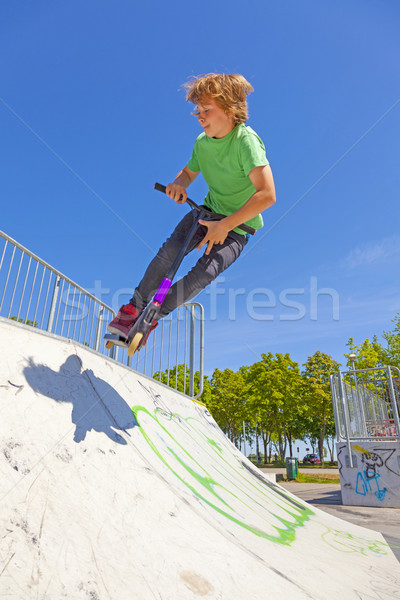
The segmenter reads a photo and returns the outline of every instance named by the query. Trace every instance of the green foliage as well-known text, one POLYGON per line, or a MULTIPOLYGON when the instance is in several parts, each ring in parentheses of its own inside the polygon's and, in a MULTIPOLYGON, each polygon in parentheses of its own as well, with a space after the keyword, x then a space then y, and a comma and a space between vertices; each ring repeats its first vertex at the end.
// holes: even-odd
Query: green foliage
POLYGON ((376 368, 388 365, 395 366, 400 368, 400 313, 398 313, 392 321, 394 325, 393 331, 383 332, 382 337, 385 343, 381 343, 376 335, 373 335, 372 342, 368 339, 357 345, 352 337, 348 340, 349 353, 345 355, 348 359, 347 366, 350 370, 352 366, 349 356, 352 353, 356 355, 355 364, 356 369, 376 368))
POLYGON ((398 313, 392 321, 395 325, 393 330, 389 332, 383 332, 383 339, 387 342, 387 347, 385 350, 385 361, 387 365, 395 366, 400 368, 400 313, 398 313))
POLYGON ((274 442, 278 448, 280 457, 284 458, 286 451, 286 442, 289 442, 290 452, 292 456, 292 444, 296 438, 300 437, 303 433, 302 427, 303 423, 302 417, 304 412, 301 400, 303 393, 303 383, 298 364, 291 359, 289 354, 276 354, 269 353, 260 355, 262 360, 242 370, 245 377, 247 391, 246 395, 250 413, 249 420, 257 421, 261 430, 264 446, 264 453, 267 457, 267 446, 270 441, 274 442))
POLYGON ((220 426, 228 435, 233 442, 237 445, 238 441, 242 436, 242 423, 250 418, 246 394, 245 380, 241 372, 235 372, 229 369, 221 370, 215 368, 210 382, 211 392, 211 397, 204 401, 206 405, 220 426))
POLYGON ((23 324, 24 324, 35 327, 39 326, 38 325, 37 321, 27 320, 21 319, 23 318, 18 318, 15 316, 9 318, 12 320, 23 324))
MULTIPOLYGON (((168 369, 160 373, 159 371, 153 374, 153 378, 168 386, 178 390, 180 392, 187 394, 189 393, 189 367, 184 364, 180 364, 168 370, 168 369)), ((207 376, 204 376, 204 382, 203 393, 200 400, 206 404, 206 401, 211 397, 210 386, 207 376)), ((194 395, 198 395, 200 388, 200 372, 196 371, 194 377, 194 395)))
POLYGON ((352 369, 352 362, 349 357, 353 353, 356 357, 354 365, 356 369, 363 369, 380 367, 385 364, 385 350, 379 342, 377 336, 373 336, 372 342, 367 338, 361 345, 356 345, 354 339, 351 337, 347 343, 350 352, 345 354, 347 361, 347 368, 352 369))

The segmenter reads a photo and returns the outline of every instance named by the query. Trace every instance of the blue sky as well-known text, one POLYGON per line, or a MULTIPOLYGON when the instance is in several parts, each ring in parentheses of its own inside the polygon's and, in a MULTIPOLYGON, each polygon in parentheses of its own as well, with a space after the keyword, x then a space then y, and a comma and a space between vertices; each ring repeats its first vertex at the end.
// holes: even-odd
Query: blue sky
MULTIPOLYGON (((249 123, 264 141, 276 183, 277 204, 264 214, 265 226, 248 245, 242 257, 212 287, 197 298, 206 309, 206 370, 210 373, 215 367, 236 369, 257 360, 262 352, 287 352, 301 364, 318 349, 342 362, 349 336, 359 342, 391 328, 391 320, 400 309, 399 288, 400 236, 399 230, 400 48, 400 4, 395 0, 279 1, 215 2, 210 5, 192 4, 179 0, 172 3, 93 0, 3 3, 0 9, 0 92, 1 229, 84 287, 102 289, 102 299, 117 308, 140 279, 150 259, 186 210, 152 189, 155 181, 167 184, 188 160, 199 128, 181 86, 192 75, 210 72, 241 72, 256 90, 249 98, 249 123)), ((189 190, 189 196, 200 203, 207 189, 200 176, 189 190)), ((182 267, 186 270, 196 257, 189 258, 182 267)))

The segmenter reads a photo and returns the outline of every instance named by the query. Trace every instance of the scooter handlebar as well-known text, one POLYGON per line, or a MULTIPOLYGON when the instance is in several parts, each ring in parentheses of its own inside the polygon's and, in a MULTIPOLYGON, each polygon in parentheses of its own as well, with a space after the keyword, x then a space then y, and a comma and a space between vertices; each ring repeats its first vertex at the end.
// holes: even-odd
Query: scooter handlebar
MULTIPOLYGON (((194 201, 187 197, 186 202, 193 208, 199 210, 205 210, 208 217, 210 217, 210 220, 220 220, 226 217, 226 215, 215 213, 207 209, 200 208, 194 201)), ((251 227, 246 224, 242 224, 236 227, 240 228, 243 231, 252 235, 256 234, 256 229, 251 227)), ((166 186, 159 183, 154 183, 154 189, 163 193, 166 193, 166 186)))

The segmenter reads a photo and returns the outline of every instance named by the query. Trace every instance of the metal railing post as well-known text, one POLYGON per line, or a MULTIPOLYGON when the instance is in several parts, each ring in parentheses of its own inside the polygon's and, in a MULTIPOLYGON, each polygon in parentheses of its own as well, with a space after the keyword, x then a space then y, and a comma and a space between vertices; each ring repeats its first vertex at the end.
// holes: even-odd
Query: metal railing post
POLYGON ((190 307, 190 338, 189 361, 189 396, 194 397, 194 387, 195 365, 195 315, 194 313, 195 309, 192 304, 190 307))
POLYGON ((101 333, 101 329, 104 310, 104 309, 101 305, 99 306, 95 336, 94 349, 98 352, 100 348, 101 333))
MULTIPOLYGON (((194 395, 194 383, 193 386, 193 394, 190 395, 195 399, 198 399, 202 394, 204 390, 204 307, 200 303, 194 302, 190 302, 183 305, 187 307, 189 306, 193 309, 193 313, 191 313, 191 324, 190 328, 191 334, 191 339, 195 340, 192 337, 192 325, 195 329, 195 312, 194 314, 195 307, 198 307, 200 313, 199 320, 199 389, 196 395, 194 395)), ((194 347, 193 348, 193 365, 194 365, 194 347)), ((194 378, 194 366, 193 367, 193 376, 194 378)), ((190 347, 190 352, 192 349, 192 347, 190 347)))
POLYGON ((55 284, 54 285, 53 292, 48 320, 47 329, 48 332, 52 332, 53 325, 56 308, 56 307, 61 279, 59 276, 56 276, 55 284))
POLYGON ((334 374, 330 376, 330 386, 333 405, 334 421, 335 419, 336 426, 337 432, 336 430, 336 435, 337 441, 340 441, 340 428, 341 424, 339 420, 338 401, 335 386, 335 378, 337 374, 334 374))
POLYGON ((355 388, 358 407, 360 412, 363 429, 363 433, 367 436, 366 424, 366 420, 364 406, 364 395, 361 391, 360 393, 357 375, 357 370, 356 372, 354 361, 352 361, 352 372, 353 372, 355 388))
POLYGON ((342 375, 343 374, 339 373, 339 389, 340 393, 343 412, 344 424, 345 428, 345 432, 347 447, 349 454, 349 464, 350 468, 353 468, 352 451, 350 439, 350 423, 347 402, 345 396, 345 392, 343 384, 342 375))
POLYGON ((389 393, 391 401, 393 416, 394 423, 396 427, 397 432, 397 436, 400 436, 400 424, 398 408, 396 400, 391 371, 391 366, 386 367, 387 371, 388 385, 389 389, 389 393))
POLYGON ((199 358, 200 365, 199 372, 200 370, 199 377, 199 390, 195 398, 200 398, 203 393, 204 389, 204 309, 202 305, 198 304, 200 311, 200 334, 199 332, 200 337, 199 358))

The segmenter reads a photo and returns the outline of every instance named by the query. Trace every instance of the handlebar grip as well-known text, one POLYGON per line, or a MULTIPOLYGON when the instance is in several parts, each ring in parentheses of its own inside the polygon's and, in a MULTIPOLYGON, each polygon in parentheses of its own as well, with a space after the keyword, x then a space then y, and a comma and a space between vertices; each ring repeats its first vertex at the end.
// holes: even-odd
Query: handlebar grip
MULTIPOLYGON (((257 230, 246 224, 242 224, 237 226, 237 227, 243 231, 252 235, 256 233, 257 230)), ((166 193, 166 187, 162 184, 156 182, 154 185, 154 189, 163 193, 166 193)), ((214 216, 219 220, 225 217, 227 215, 223 215, 216 213, 211 212, 213 211, 208 210, 209 216, 214 216)), ((187 197, 187 203, 192 207, 198 209, 200 208, 194 201, 187 197)))
POLYGON ((163 185, 159 183, 155 183, 154 185, 154 189, 163 193, 166 193, 166 186, 163 185))

